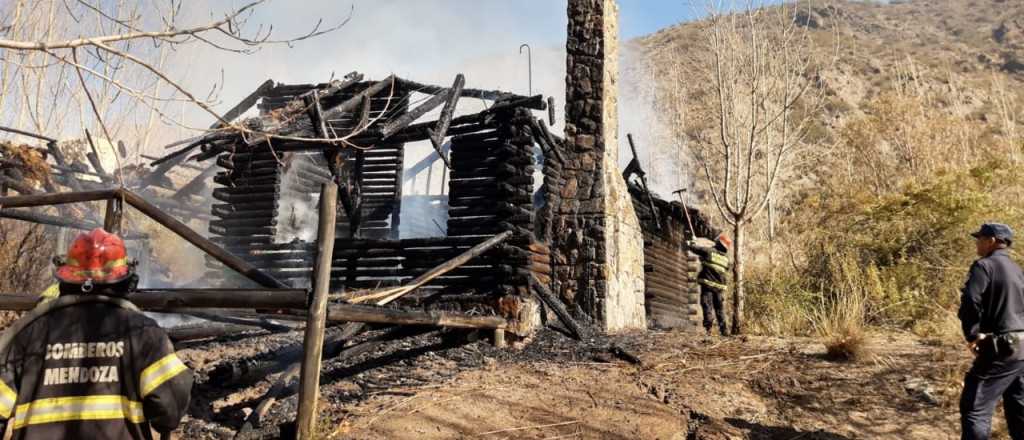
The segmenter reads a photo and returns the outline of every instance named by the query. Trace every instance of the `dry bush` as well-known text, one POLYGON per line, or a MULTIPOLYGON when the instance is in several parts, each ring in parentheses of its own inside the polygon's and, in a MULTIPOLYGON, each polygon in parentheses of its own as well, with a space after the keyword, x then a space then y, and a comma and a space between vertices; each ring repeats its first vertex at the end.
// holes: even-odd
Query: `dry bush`
POLYGON ((969 168, 993 157, 999 157, 1012 162, 1020 154, 1012 140, 995 138, 991 124, 978 120, 970 120, 951 111, 935 111, 932 99, 926 96, 911 96, 890 92, 881 94, 865 106, 865 115, 850 122, 838 130, 841 148, 836 149, 833 161, 837 166, 829 168, 834 185, 841 184, 856 188, 869 188, 878 194, 898 190, 901 184, 910 181, 927 181, 939 173, 969 168))
POLYGON ((809 335, 814 333, 811 316, 814 304, 820 296, 813 292, 806 290, 802 282, 795 277, 780 273, 755 272, 750 281, 747 309, 749 329, 753 334, 770 335, 809 335))
MULTIPOLYGON (((0 274, 0 293, 20 295, 36 295, 42 292, 53 280, 51 260, 53 256, 53 238, 48 234, 53 230, 43 226, 8 220, 0 220, 0 264, 4 269, 0 274)), ((0 312, 0 329, 8 326, 19 314, 11 312, 0 312)))
POLYGON ((860 267, 856 259, 846 255, 840 255, 831 262, 832 277, 835 282, 822 298, 817 308, 811 316, 816 334, 822 339, 830 359, 841 361, 858 361, 864 359, 868 353, 868 337, 866 327, 866 310, 870 272, 860 267))
POLYGON ((45 289, 48 284, 52 282, 52 267, 51 260, 54 254, 52 237, 48 235, 52 230, 43 226, 8 220, 0 220, 0 260, 4 268, 0 277, 0 292, 11 294, 36 294, 45 289))
POLYGON ((924 342, 942 346, 958 346, 964 344, 964 339, 961 328, 960 322, 954 311, 940 306, 937 303, 934 308, 934 314, 927 319, 923 319, 917 322, 911 327, 911 331, 915 334, 923 338, 924 342))

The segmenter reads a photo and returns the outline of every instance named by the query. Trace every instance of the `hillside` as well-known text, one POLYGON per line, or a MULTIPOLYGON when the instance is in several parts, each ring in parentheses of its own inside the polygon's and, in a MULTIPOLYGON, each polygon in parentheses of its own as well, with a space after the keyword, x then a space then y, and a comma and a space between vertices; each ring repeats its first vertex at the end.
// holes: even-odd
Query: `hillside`
MULTIPOLYGON (((950 117, 974 131, 1018 138, 1024 110, 1024 2, 1005 0, 928 0, 881 3, 853 1, 813 0, 809 11, 800 12, 798 20, 810 28, 814 56, 822 67, 820 78, 826 96, 823 111, 817 113, 808 136, 815 149, 830 149, 840 142, 851 122, 873 115, 886 119, 894 130, 913 121, 892 119, 887 110, 907 120, 911 110, 950 117), (894 108, 878 109, 879 104, 894 108)), ((656 110, 643 112, 661 120, 649 122, 643 129, 662 147, 651 155, 665 160, 653 166, 667 180, 674 180, 699 182, 701 176, 691 158, 677 152, 680 141, 679 129, 694 118, 677 107, 686 107, 683 97, 709 86, 677 74, 689 63, 710 61, 700 29, 704 22, 685 22, 626 43, 626 61, 621 65, 627 113, 637 109, 627 107, 633 99, 656 110), (660 171, 670 161, 678 170, 660 171)), ((792 178, 817 187, 820 167, 799 170, 792 178)))
MULTIPOLYGON (((846 116, 847 112, 860 110, 869 99, 908 83, 918 91, 931 90, 944 94, 948 99, 941 105, 953 107, 962 114, 981 119, 996 118, 996 109, 987 107, 993 82, 1017 95, 1024 80, 1024 3, 1010 0, 914 0, 887 4, 845 1, 816 1, 809 12, 801 14, 807 26, 812 28, 820 57, 825 60, 838 47, 836 63, 825 71, 824 81, 835 101, 827 117, 846 116)), ((673 55, 687 52, 700 37, 694 23, 683 23, 631 42, 644 53, 655 69, 671 67, 673 55)))

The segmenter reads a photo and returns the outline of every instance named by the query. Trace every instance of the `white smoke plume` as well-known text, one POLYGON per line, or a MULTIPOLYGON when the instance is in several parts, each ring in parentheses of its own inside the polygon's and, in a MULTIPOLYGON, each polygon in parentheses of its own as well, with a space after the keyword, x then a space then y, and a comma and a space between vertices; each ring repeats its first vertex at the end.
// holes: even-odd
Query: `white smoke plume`
MULTIPOLYGON (((268 46, 251 55, 234 54, 200 46, 178 61, 187 85, 191 90, 208 90, 217 85, 221 104, 216 108, 224 112, 268 78, 284 84, 320 83, 359 70, 368 80, 381 79, 392 73, 415 81, 447 86, 459 72, 466 76, 466 88, 497 89, 522 94, 541 94, 555 98, 556 122, 551 131, 562 134, 565 102, 565 36, 567 21, 565 0, 480 1, 466 0, 351 0, 308 0, 298 9, 293 2, 277 1, 264 4, 250 22, 255 26, 273 23, 275 35, 281 37, 302 34, 321 18, 328 25, 346 17, 353 6, 351 20, 336 32, 289 46, 268 46), (519 47, 525 43, 530 45, 530 53, 519 47)), ((651 187, 664 198, 672 199, 672 191, 689 185, 690 179, 678 145, 673 145, 654 107, 653 81, 627 42, 623 42, 620 65, 620 168, 632 158, 625 135, 633 133, 651 187)), ((401 238, 442 234, 447 220, 444 205, 429 198, 447 194, 446 169, 438 160, 430 168, 404 178, 401 238)), ((285 191, 282 198, 277 241, 314 240, 316 229, 316 198, 298 200, 285 191)), ((405 170, 436 154, 428 142, 406 144, 405 170)), ((457 113, 466 114, 483 110, 489 103, 473 99, 462 99, 457 113)), ((184 109, 182 113, 195 127, 211 123, 203 112, 184 109)), ((204 19, 209 11, 228 6, 201 0, 190 6, 204 19)), ((435 119, 439 109, 425 115, 421 120, 435 119)), ((414 103, 424 97, 415 93, 409 100, 414 103)))
POLYGON ((320 194, 306 191, 299 187, 300 183, 297 168, 301 163, 313 167, 319 166, 307 154, 294 154, 291 159, 289 166, 284 170, 280 186, 280 195, 275 239, 275 243, 285 243, 297 240, 310 242, 316 240, 318 226, 319 210, 318 206, 320 194))

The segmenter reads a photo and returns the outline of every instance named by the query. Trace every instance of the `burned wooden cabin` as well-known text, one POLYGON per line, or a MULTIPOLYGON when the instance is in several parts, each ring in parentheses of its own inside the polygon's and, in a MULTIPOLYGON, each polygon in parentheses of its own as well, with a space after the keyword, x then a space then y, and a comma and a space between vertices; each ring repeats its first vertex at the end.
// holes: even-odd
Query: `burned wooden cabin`
MULTIPOLYGON (((68 162, 52 138, 41 152, 56 174, 41 185, 26 186, 17 160, 0 154, 0 196, 13 189, 19 197, 3 197, 0 216, 69 227, 118 229, 120 202, 130 204, 208 254, 206 283, 245 289, 168 289, 137 292, 129 297, 145 310, 178 311, 274 331, 292 329, 266 319, 306 319, 304 348, 254 372, 283 371, 241 428, 256 426, 278 398, 289 394, 288 385, 299 373, 299 352, 303 362, 302 406, 316 401, 315 385, 321 358, 345 356, 345 344, 364 329, 361 323, 492 330, 495 344, 503 347, 506 331, 526 338, 547 319, 561 323, 570 335, 579 339, 587 326, 606 333, 658 327, 697 330, 696 262, 686 251, 682 206, 657 199, 644 188, 628 185, 618 167, 616 6, 614 0, 569 0, 564 138, 547 130, 555 122, 550 99, 468 88, 460 74, 449 87, 424 84, 392 76, 371 81, 356 73, 322 84, 283 84, 267 81, 213 124, 205 135, 172 144, 176 150, 152 163, 154 168, 116 179, 97 165, 85 170, 68 162), (428 200, 446 214, 434 237, 402 237, 402 211, 411 207, 403 192, 406 172, 405 160, 410 143, 427 141, 447 168, 444 197, 428 200), (30 210, 39 207, 104 200, 109 204, 105 218, 90 212, 58 216, 30 210), (181 187, 166 179, 167 172, 180 166, 195 168, 199 173, 181 187), (208 239, 166 213, 182 218, 208 220, 208 239), (460 99, 484 100, 486 110, 457 115, 460 99), (328 336, 323 332, 326 322, 345 325, 328 336), (208 191, 215 203, 206 211, 202 195, 208 191), (255 106, 259 115, 233 122, 255 106), (441 110, 435 120, 421 121, 433 110, 441 110), (534 181, 535 170, 543 173, 543 181, 534 181)), ((3 309, 24 310, 34 307, 35 297, 2 297, 3 309)), ((241 332, 227 327, 198 333, 201 338, 241 332)), ((363 350, 374 345, 371 339, 350 349, 363 350)), ((229 365, 226 378, 239 373, 229 365)))
MULTIPOLYGON (((339 204, 330 290, 350 292, 405 284, 475 245, 506 231, 512 234, 504 243, 470 262, 425 283, 416 292, 402 299, 402 303, 504 315, 521 324, 521 334, 527 334, 540 317, 529 290, 533 277, 550 282, 549 248, 535 236, 534 178, 536 147, 549 151, 560 142, 532 112, 548 109, 543 96, 526 97, 500 92, 465 88, 460 74, 451 87, 431 86, 393 77, 366 82, 361 74, 353 73, 339 81, 305 85, 265 84, 251 98, 260 115, 240 122, 249 132, 215 132, 194 140, 155 164, 190 155, 195 160, 216 159, 210 227, 213 242, 285 283, 299 288, 309 284, 316 253, 314 234, 320 186, 327 181, 339 184, 339 204), (399 236, 405 145, 410 142, 429 140, 448 169, 445 235, 438 237, 403 239, 399 236), (460 98, 482 99, 491 102, 485 111, 455 117, 460 98), (413 123, 436 108, 442 108, 437 121, 413 123), (426 95, 419 103, 409 103, 413 93, 426 95)), ((211 259, 209 280, 224 275, 223 267, 211 259)))

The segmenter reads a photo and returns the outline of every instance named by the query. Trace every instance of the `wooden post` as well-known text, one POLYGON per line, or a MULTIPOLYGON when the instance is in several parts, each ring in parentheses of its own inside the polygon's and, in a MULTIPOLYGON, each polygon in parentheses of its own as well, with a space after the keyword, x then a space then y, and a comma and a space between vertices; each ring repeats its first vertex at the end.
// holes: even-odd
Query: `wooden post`
POLYGON ((506 346, 505 334, 505 330, 500 328, 494 330, 494 344, 496 348, 505 348, 506 346))
POLYGON ((321 190, 318 241, 319 253, 314 272, 314 298, 309 310, 304 340, 304 358, 301 366, 298 415, 297 417, 298 439, 303 440, 313 439, 315 434, 317 406, 321 361, 327 313, 328 295, 335 237, 338 187, 334 183, 322 184, 321 190))
MULTIPOLYGON (((85 129, 86 138, 91 150, 91 154, 87 153, 86 155, 87 159, 91 164, 96 173, 101 174, 101 180, 105 182, 109 182, 111 177, 104 168, 99 158, 98 150, 88 129, 85 129)), ((107 141, 112 142, 112 139, 107 141)))
MULTIPOLYGON (((233 309, 237 308, 252 309, 267 309, 272 310, 304 307, 308 301, 307 292, 302 289, 142 289, 128 294, 125 298, 141 309, 149 311, 175 312, 181 309, 203 308, 207 309, 214 308, 233 309)), ((38 300, 36 296, 22 295, 0 294, 0 310, 8 310, 21 311, 33 308, 38 300)))
POLYGON ((120 235, 122 230, 123 210, 122 200, 116 197, 107 200, 103 229, 110 233, 120 235))
MULTIPOLYGON (((11 209, 0 209, 0 218, 5 218, 19 220, 34 223, 88 231, 101 226, 101 225, 88 221, 80 221, 70 217, 49 215, 36 212, 11 209)), ((131 233, 122 235, 124 240, 147 238, 144 234, 131 233)))
POLYGON ((373 306, 365 306, 349 304, 333 304, 328 307, 327 314, 327 320, 331 322, 356 322, 397 325, 426 326, 457 328, 490 329, 506 328, 508 324, 507 320, 499 316, 476 316, 453 312, 439 311, 406 310, 373 306))

